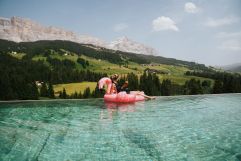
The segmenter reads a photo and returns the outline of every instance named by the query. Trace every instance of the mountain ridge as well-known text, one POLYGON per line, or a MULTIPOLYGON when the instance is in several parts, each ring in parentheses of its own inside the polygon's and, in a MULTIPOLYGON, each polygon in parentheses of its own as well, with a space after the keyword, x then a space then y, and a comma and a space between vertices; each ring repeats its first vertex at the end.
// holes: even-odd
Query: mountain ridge
POLYGON ((237 72, 241 72, 241 62, 239 63, 231 64, 229 65, 221 66, 221 68, 228 71, 237 72))
POLYGON ((157 51, 155 49, 141 43, 133 41, 126 37, 119 38, 109 43, 96 37, 91 36, 87 35, 79 35, 71 31, 66 30, 58 27, 48 26, 46 27, 36 22, 29 19, 19 17, 15 17, 7 18, 0 17, 0 38, 3 39, 16 42, 32 42, 42 40, 61 40, 70 41, 82 44, 89 44, 93 45, 97 47, 102 47, 114 50, 117 50, 139 54, 152 55, 157 55, 157 51))

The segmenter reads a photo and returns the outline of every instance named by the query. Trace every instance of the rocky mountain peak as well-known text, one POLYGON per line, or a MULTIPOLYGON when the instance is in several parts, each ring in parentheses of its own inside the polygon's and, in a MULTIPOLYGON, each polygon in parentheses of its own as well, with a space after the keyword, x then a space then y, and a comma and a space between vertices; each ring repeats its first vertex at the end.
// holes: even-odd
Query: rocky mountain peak
POLYGON ((151 55, 156 55, 157 53, 157 51, 155 49, 143 44, 132 40, 125 36, 121 37, 116 39, 118 40, 113 41, 109 44, 109 48, 116 50, 118 50, 128 52, 140 54, 151 55))
POLYGON ((0 17, 0 39, 5 39, 10 41, 19 42, 29 42, 41 40, 65 40, 79 43, 84 44, 90 44, 96 46, 127 52, 135 53, 139 54, 154 55, 157 53, 154 49, 145 45, 134 41, 125 36, 121 37, 114 41, 108 44, 104 41, 92 36, 86 35, 79 35, 73 32, 65 30, 61 28, 50 26, 44 26, 40 24, 29 19, 19 17, 5 18, 0 17))
POLYGON ((6 39, 11 41, 20 42, 29 42, 41 40, 65 40, 86 44, 92 44, 98 46, 106 46, 105 42, 97 38, 91 36, 85 35, 78 35, 70 31, 67 31, 61 28, 59 28, 51 26, 46 27, 39 24, 28 19, 17 17, 12 17, 11 19, 5 18, 0 18, 0 38, 2 39, 6 39))

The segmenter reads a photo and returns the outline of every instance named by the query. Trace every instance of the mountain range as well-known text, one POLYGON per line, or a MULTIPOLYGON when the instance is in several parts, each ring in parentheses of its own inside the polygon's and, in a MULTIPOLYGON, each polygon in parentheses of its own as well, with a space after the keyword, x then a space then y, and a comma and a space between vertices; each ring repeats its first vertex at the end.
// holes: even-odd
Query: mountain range
POLYGON ((153 48, 138 42, 131 40, 127 37, 123 37, 119 38, 112 42, 108 43, 98 38, 92 36, 86 35, 80 35, 70 31, 61 28, 50 26, 44 26, 40 24, 29 19, 17 17, 8 18, 4 18, 0 17, 0 38, 6 40, 17 42, 32 42, 42 40, 65 40, 74 42, 82 44, 89 44, 93 45, 97 47, 103 47, 109 49, 116 50, 133 53, 139 54, 152 55, 157 55, 158 52, 153 48))
POLYGON ((234 63, 236 64, 225 65, 227 66, 222 66, 221 68, 228 71, 237 72, 241 72, 241 63, 234 63))

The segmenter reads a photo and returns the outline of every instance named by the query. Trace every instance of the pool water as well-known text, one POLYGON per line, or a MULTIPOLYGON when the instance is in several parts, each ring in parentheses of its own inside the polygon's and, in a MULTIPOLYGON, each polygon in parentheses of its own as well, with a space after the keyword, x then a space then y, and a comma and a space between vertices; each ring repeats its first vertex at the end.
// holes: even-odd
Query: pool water
POLYGON ((241 94, 226 94, 222 95, 181 96, 169 97, 159 97, 155 100, 140 102, 133 104, 105 104, 102 99, 76 100, 38 101, 11 103, 0 103, 0 160, 10 160, 14 161, 31 160, 49 161, 102 160, 129 160, 133 161, 150 160, 184 160, 197 161, 202 160, 206 161, 227 160, 241 160, 241 94))

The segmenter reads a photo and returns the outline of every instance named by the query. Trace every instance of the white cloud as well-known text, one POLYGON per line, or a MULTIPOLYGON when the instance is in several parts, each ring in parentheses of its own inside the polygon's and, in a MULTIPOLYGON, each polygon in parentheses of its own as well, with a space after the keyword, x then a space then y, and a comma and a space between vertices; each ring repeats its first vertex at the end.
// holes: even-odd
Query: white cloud
POLYGON ((233 33, 229 32, 220 32, 215 36, 218 38, 241 38, 241 31, 237 32, 231 32, 233 33))
POLYGON ((218 47, 219 49, 233 51, 241 51, 241 42, 237 40, 226 40, 228 41, 224 41, 221 45, 221 46, 218 47))
POLYGON ((199 12, 199 8, 193 3, 192 2, 189 2, 185 3, 185 4, 184 8, 187 13, 195 13, 199 12))
POLYGON ((231 25, 231 24, 239 22, 240 18, 231 16, 229 17, 225 17, 221 19, 215 19, 209 18, 205 24, 203 25, 210 27, 217 27, 227 25, 231 25))
POLYGON ((219 47, 218 48, 222 50, 235 51, 241 51, 241 31, 237 32, 220 32, 215 36, 218 38, 222 39, 223 41, 219 47))
POLYGON ((175 22, 170 18, 168 17, 162 16, 160 17, 159 17, 153 20, 152 22, 152 26, 154 31, 169 30, 179 31, 178 27, 177 27, 175 22))
POLYGON ((124 23, 120 23, 115 25, 113 30, 116 32, 119 32, 124 30, 128 28, 128 25, 124 23))

